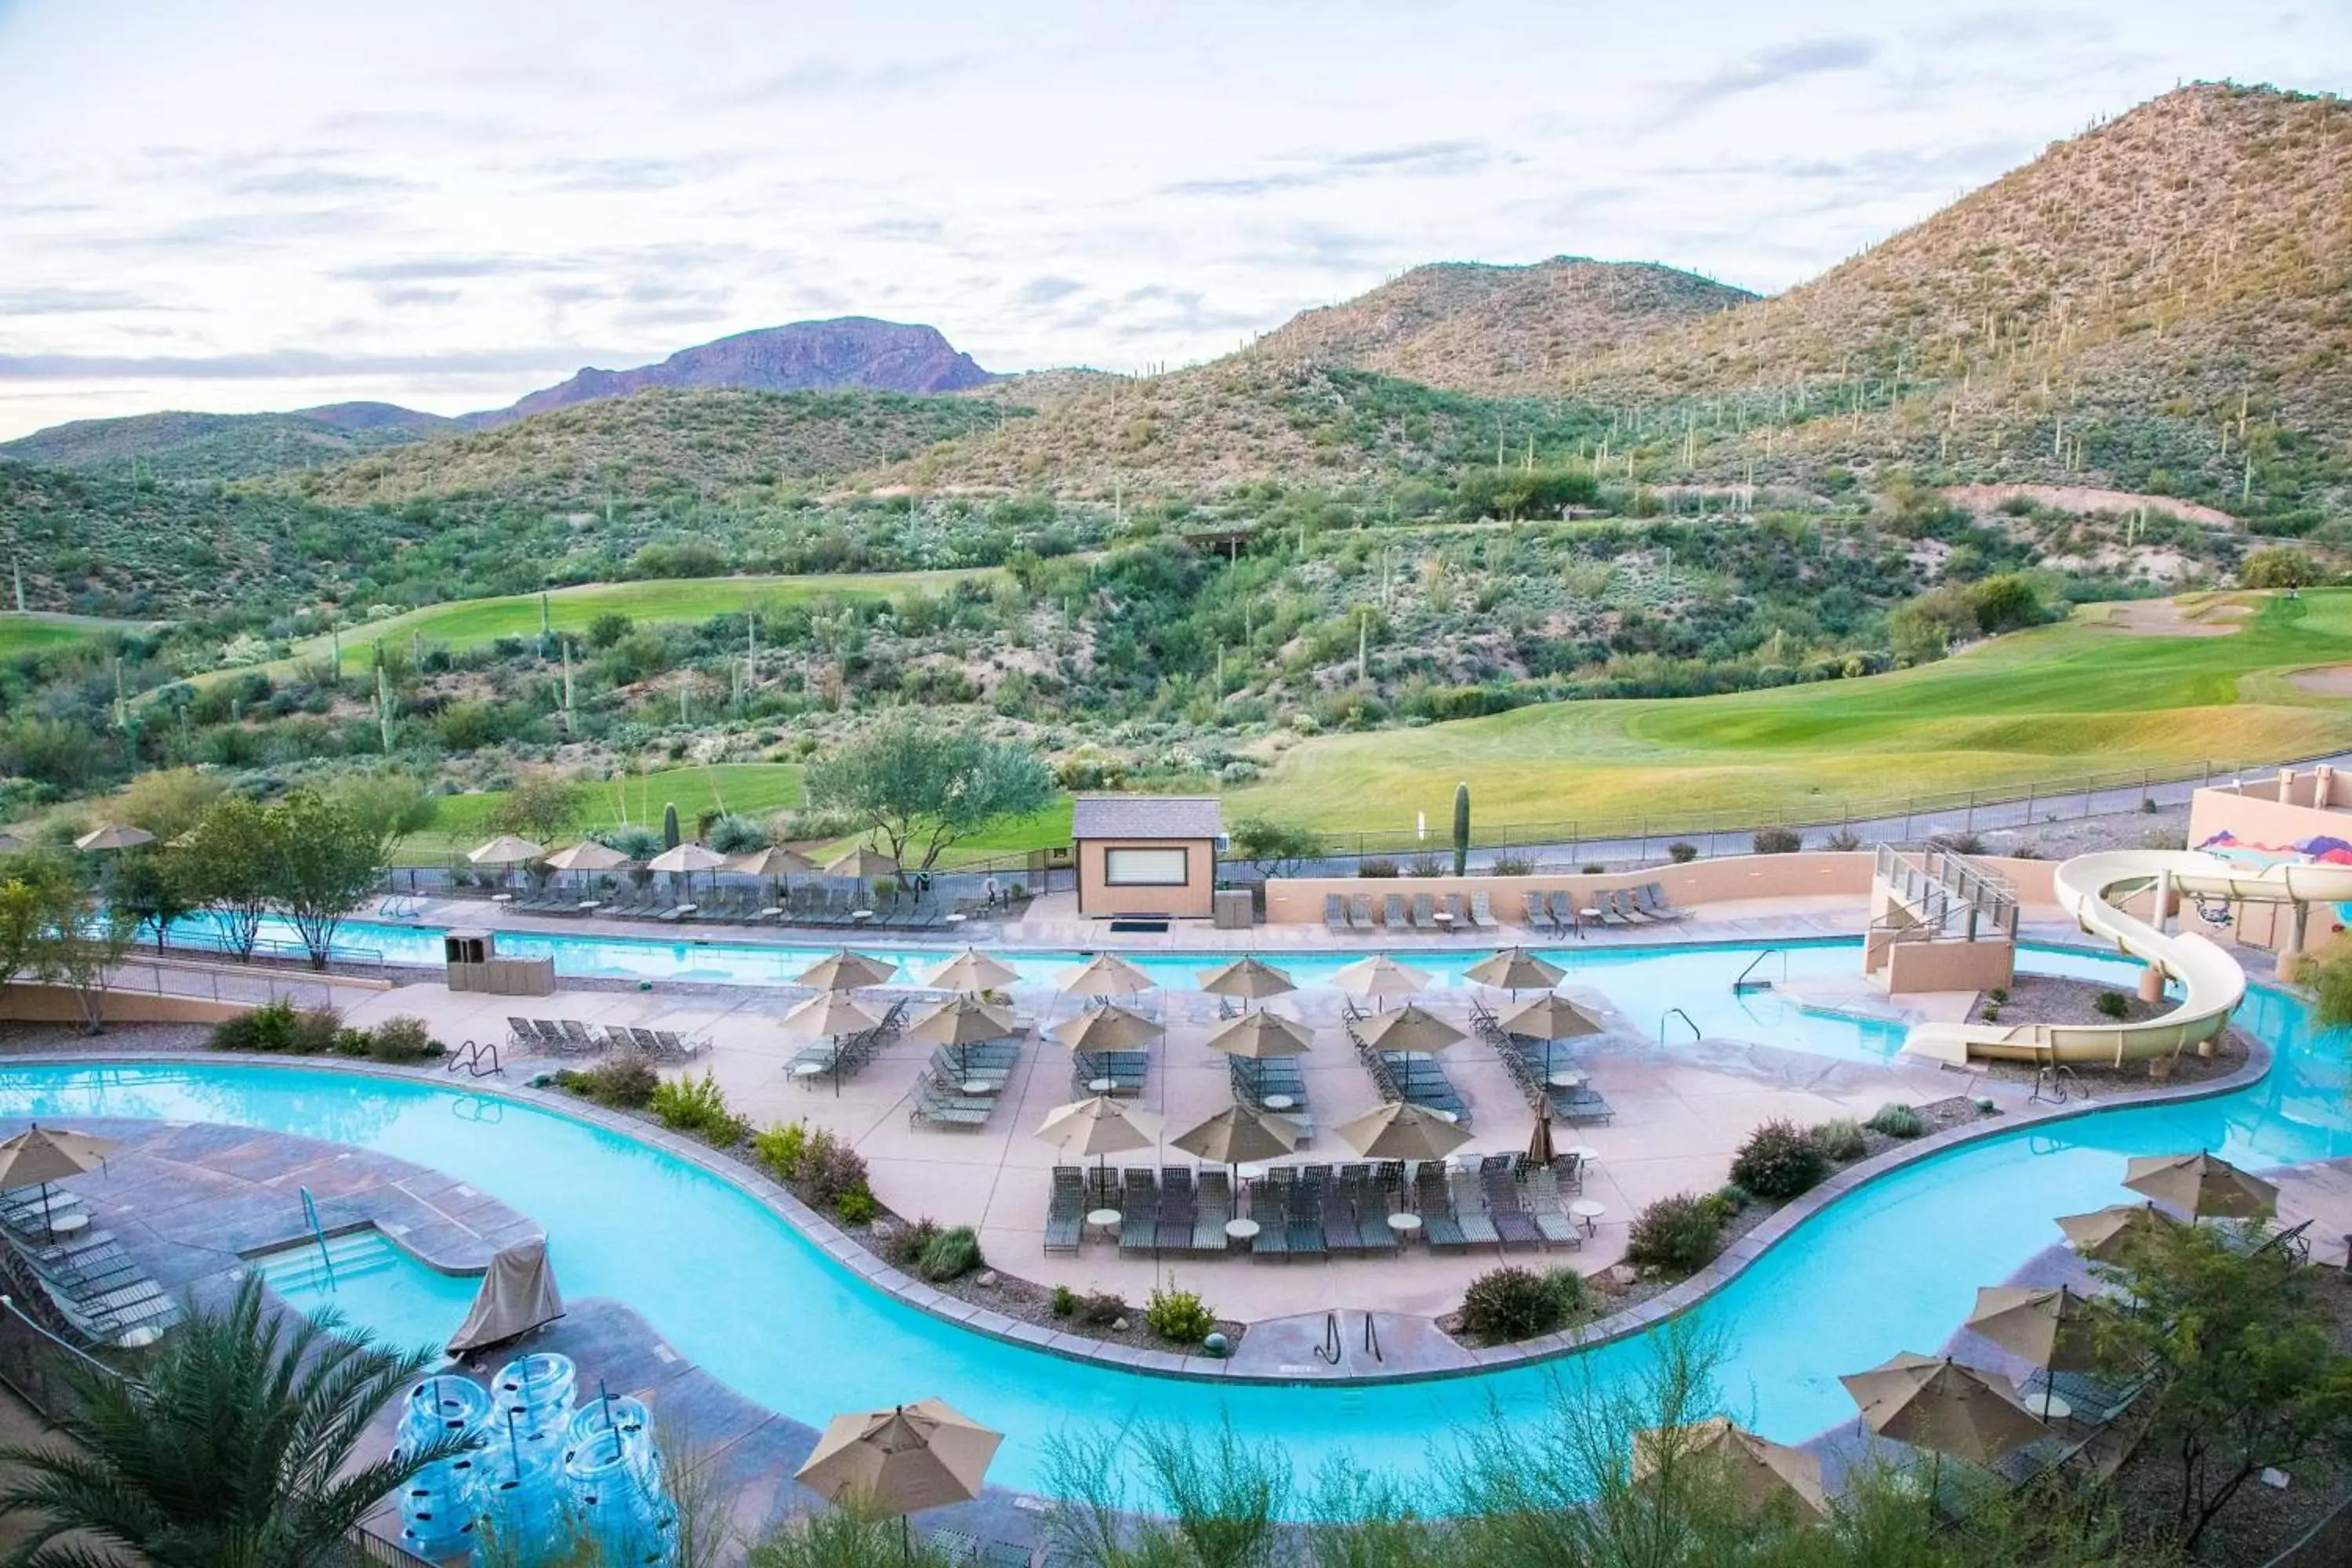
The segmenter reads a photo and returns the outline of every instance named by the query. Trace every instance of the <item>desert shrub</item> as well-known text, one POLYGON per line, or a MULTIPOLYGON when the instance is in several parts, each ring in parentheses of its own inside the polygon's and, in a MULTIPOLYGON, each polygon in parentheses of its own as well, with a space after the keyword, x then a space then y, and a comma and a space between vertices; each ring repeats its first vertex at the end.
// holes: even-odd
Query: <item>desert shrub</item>
POLYGON ((367 1058, 371 1053, 373 1042, 372 1034, 364 1029, 346 1027, 338 1032, 332 1047, 334 1054, 353 1058, 367 1058))
POLYGON ((560 1086, 594 1102, 617 1109, 641 1110, 647 1107, 662 1082, 652 1065, 639 1057, 617 1058, 581 1071, 558 1073, 555 1079, 560 1086))
POLYGON ((1894 1138, 1904 1139, 1916 1138, 1925 1131, 1924 1121, 1915 1107, 1899 1102, 1886 1102, 1875 1112, 1866 1124, 1870 1129, 1894 1138))
POLYGON ((1071 1318, 1077 1310, 1077 1297, 1066 1284, 1056 1284, 1054 1288, 1051 1301, 1051 1311, 1056 1318, 1071 1318))
POLYGON ((379 1023, 370 1034, 368 1054, 376 1060, 394 1063, 414 1063, 444 1054, 444 1047, 433 1038, 425 1020, 414 1016, 397 1016, 379 1023))
POLYGON ((908 1226, 902 1226, 880 1244, 879 1250, 886 1260, 901 1268, 912 1268, 919 1263, 925 1251, 942 1233, 941 1226, 928 1217, 923 1217, 908 1226))
POLYGON ((1489 874, 1500 877, 1522 877, 1535 874, 1536 863, 1532 857, 1513 853, 1500 853, 1493 857, 1487 868, 1489 874))
POLYGON ((1963 832, 1934 836, 1928 841, 1931 847, 1951 853, 1968 856, 1982 855, 1987 847, 1982 837, 1973 832, 1963 832))
POLYGON ((917 1270, 924 1279, 936 1283, 949 1281, 981 1268, 983 1259, 975 1231, 968 1226, 936 1232, 918 1255, 917 1270))
POLYGON ((1759 829, 1752 835, 1751 844, 1754 854, 1761 855, 1797 853, 1802 848, 1802 834, 1795 828, 1776 826, 1759 829))
POLYGON ((730 1111, 724 1091, 708 1070, 699 1078, 684 1078, 660 1081, 646 1102, 646 1108, 667 1127, 696 1135, 718 1147, 726 1148, 741 1142, 749 1132, 748 1124, 730 1111))
POLYGON ((1558 1331, 1582 1303, 1582 1279, 1572 1270, 1559 1270, 1545 1276, 1522 1268, 1505 1266, 1478 1276, 1465 1290, 1460 1317, 1464 1333, 1489 1345, 1525 1340, 1558 1331), (1576 1282, 1571 1287, 1561 1279, 1563 1275, 1576 1282))
POLYGON ((880 1204, 866 1187, 860 1185, 838 1194, 833 1205, 835 1217, 843 1223, 855 1226, 869 1224, 881 1214, 880 1204))
POLYGON ((209 1039, 214 1049, 236 1051, 284 1051, 291 1049, 299 1029, 298 1010, 289 998, 278 998, 215 1026, 209 1039))
POLYGON ((1734 1156, 1730 1173, 1734 1182, 1762 1200, 1778 1202, 1790 1200, 1815 1186, 1828 1173, 1828 1157, 1811 1133, 1789 1119, 1772 1119, 1757 1127, 1741 1144, 1734 1156))
POLYGON ((1843 853, 1852 853, 1864 847, 1861 835, 1849 827, 1842 827, 1823 840, 1823 847, 1830 850, 1843 853))
POLYGON ((1445 876, 1450 868, 1449 862, 1435 854, 1422 854, 1414 858, 1409 864, 1407 874, 1415 879, 1432 879, 1445 876))
POLYGON ((1077 1298, 1075 1315, 1079 1322, 1097 1327, 1106 1327, 1129 1314, 1129 1310, 1123 1299, 1115 1292, 1102 1291, 1089 1291, 1077 1298))
POLYGON ((1988 999, 1996 1004, 2006 1004, 2010 998, 2011 994, 2007 987, 1996 986, 1989 989, 1986 994, 1988 999))
POLYGON ((777 1179, 789 1184, 797 1181, 808 1135, 805 1124, 796 1122, 771 1128, 756 1135, 751 1142, 754 1158, 777 1179))
POLYGON ((286 1048, 299 1054, 320 1054, 335 1049, 343 1030, 341 1013, 331 1007, 298 1009, 293 1016, 286 1048))
POLYGON ((2095 1011, 2107 1019, 2119 1021, 2125 1018, 2128 1011, 2129 1004, 2127 998, 2119 992, 2108 991, 2103 992, 2095 998, 2093 1005, 2095 1011))
POLYGON ((1813 1130, 1813 1139, 1824 1155, 1832 1161, 1843 1162, 1860 1158, 1867 1151, 1863 1128, 1851 1118, 1838 1118, 1822 1123, 1813 1130))
POLYGON ((1608 868, 1604 863, 1595 862, 1582 863, 1580 869, 1581 875, 1600 875, 1606 874, 1608 868))
POLYGON ((1737 1183, 1727 1183, 1714 1194, 1714 1199, 1722 1208, 1727 1217, 1736 1215, 1751 1205, 1754 1201, 1753 1195, 1737 1183))
POLYGON ((800 1163, 800 1185, 808 1200, 820 1207, 836 1205, 844 1194, 856 1191, 870 1191, 866 1163, 855 1150, 827 1131, 816 1130, 808 1134, 800 1163))
POLYGON ((1683 1194, 1654 1201, 1637 1215, 1630 1229, 1625 1260, 1635 1267, 1678 1277, 1692 1274, 1706 1267, 1721 1248, 1723 1230, 1729 1217, 1728 1205, 1718 1197, 1683 1194))
POLYGON ((1696 845, 1680 840, 1668 844, 1665 851, 1670 861, 1675 864, 1686 864, 1697 859, 1699 851, 1696 845))
POLYGON ((1368 879, 1396 879, 1400 874, 1399 865, 1394 859, 1382 858, 1370 858, 1360 860, 1358 868, 1358 877, 1368 879))
POLYGON ((719 816, 710 826, 706 839, 709 847, 719 853, 728 855, 747 854, 765 847, 769 841, 766 830, 751 819, 731 815, 719 816))
POLYGON ((1144 1323, 1156 1336, 1175 1343, 1198 1344, 1216 1327, 1216 1321, 1213 1312, 1196 1293, 1173 1288, 1154 1288, 1144 1310, 1144 1323))

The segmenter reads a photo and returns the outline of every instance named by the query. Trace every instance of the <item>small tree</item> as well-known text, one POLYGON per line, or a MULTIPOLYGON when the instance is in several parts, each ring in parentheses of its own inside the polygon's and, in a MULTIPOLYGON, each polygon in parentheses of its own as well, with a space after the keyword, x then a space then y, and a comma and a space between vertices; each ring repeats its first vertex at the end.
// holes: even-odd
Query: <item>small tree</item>
POLYGON ((314 969, 326 969, 334 935, 343 919, 381 882, 386 869, 383 840, 377 826, 362 821, 348 808, 310 791, 296 791, 268 811, 267 830, 274 847, 267 885, 270 896, 299 931, 314 969))
POLYGON ((195 910, 196 903, 188 891, 179 850, 145 847, 118 853, 105 878, 107 903, 131 919, 135 929, 152 930, 159 952, 166 947, 170 925, 195 910))
POLYGON ((1305 863, 1321 858, 1325 848, 1318 836, 1310 830, 1259 818, 1247 818, 1234 825, 1229 837, 1229 858, 1251 865, 1264 880, 1294 876, 1305 863))
POLYGON ((2157 1368, 2158 1384, 2147 1442, 2171 1451, 2179 1469, 2176 1518, 2186 1546, 2193 1549, 2209 1526, 2263 1467, 2293 1470, 2322 1453, 2352 1458, 2352 1357, 2334 1348, 2329 1310, 2316 1299, 2315 1272, 2283 1247, 2231 1245, 2237 1238, 2211 1226, 2177 1226, 2147 1232, 2121 1265, 2102 1271, 2118 1289, 2093 1300, 2095 1339, 2101 1354, 2121 1369, 2157 1368))
POLYGON ((2305 549, 2272 544, 2251 552, 2242 562, 2239 574, 2241 584, 2247 588, 2277 588, 2298 589, 2320 581, 2324 574, 2313 556, 2305 549))
POLYGON ((62 877, 41 884, 42 913, 32 968, 34 977, 45 983, 64 985, 74 992, 86 1032, 95 1034, 103 1027, 105 1002, 112 973, 129 949, 136 928, 131 917, 100 900, 94 904, 79 883, 62 877))
POLYGON ((249 960, 257 942, 258 925, 270 898, 271 858, 274 853, 266 809, 247 796, 228 795, 207 809, 175 858, 187 898, 215 918, 227 946, 242 959, 249 960))
POLYGON ((438 815, 440 802, 423 781, 409 773, 388 771, 352 773, 337 780, 324 792, 327 799, 344 809, 377 838, 386 865, 393 863, 404 841, 432 826, 438 815))
POLYGON ((1054 798, 1054 780, 1044 762, 1026 747, 992 742, 972 731, 945 731, 910 716, 898 716, 854 739, 812 766, 806 780, 812 804, 853 816, 880 838, 902 872, 930 869, 944 850, 1001 821, 1040 812, 1054 798), (917 849, 920 858, 910 867, 908 857, 917 849))
POLYGON ((121 821, 153 834, 158 840, 167 845, 194 826, 226 790, 220 778, 189 766, 158 771, 140 775, 124 789, 114 812, 121 821))
POLYGON ((545 845, 572 827, 581 812, 585 793, 583 784, 568 775, 544 770, 521 776, 490 817, 488 825, 494 832, 513 834, 545 845))

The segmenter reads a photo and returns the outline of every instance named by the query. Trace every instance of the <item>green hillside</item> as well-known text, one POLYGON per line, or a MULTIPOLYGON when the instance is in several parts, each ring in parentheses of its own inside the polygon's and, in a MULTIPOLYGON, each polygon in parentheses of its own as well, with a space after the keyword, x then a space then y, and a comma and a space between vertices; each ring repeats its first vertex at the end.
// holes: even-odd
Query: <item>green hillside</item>
POLYGON ((123 417, 74 421, 0 445, 0 458, 124 479, 148 479, 178 482, 234 480, 278 471, 317 467, 379 448, 410 444, 425 438, 424 416, 413 416, 411 421, 377 426, 354 426, 301 414, 224 415, 177 411, 123 417))

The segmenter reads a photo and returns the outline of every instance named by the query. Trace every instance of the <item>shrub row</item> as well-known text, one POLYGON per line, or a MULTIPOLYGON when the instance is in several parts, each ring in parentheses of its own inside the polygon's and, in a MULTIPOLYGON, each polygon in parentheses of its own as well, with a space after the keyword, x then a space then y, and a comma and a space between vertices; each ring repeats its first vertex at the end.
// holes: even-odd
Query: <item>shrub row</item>
POLYGON ((433 1038, 424 1019, 409 1016, 394 1016, 371 1028, 345 1027, 341 1014, 333 1008, 299 1008, 290 999, 280 998, 215 1026, 208 1043, 215 1050, 308 1055, 331 1054, 404 1065, 444 1056, 447 1047, 433 1038))

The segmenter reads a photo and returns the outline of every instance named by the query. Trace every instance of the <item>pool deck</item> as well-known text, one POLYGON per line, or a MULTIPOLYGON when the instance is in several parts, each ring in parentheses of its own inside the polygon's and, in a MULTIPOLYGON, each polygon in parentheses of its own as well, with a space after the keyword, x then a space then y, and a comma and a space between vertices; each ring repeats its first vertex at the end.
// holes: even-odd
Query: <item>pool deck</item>
MULTIPOLYGON (((1319 1332, 1326 1310, 1371 1310, 1426 1320, 1454 1310, 1467 1283, 1497 1261, 1489 1250, 1275 1264, 1234 1258, 1122 1257, 1108 1241, 1091 1240, 1075 1256, 1043 1250, 1049 1170, 1066 1157, 1033 1133, 1050 1110, 1076 1098, 1067 1050, 1033 1027, 1075 1014, 1080 1003, 1038 984, 1013 988, 1014 1011, 1032 1029, 997 1114, 976 1131, 909 1124, 912 1091, 932 1048, 901 1039, 835 1089, 829 1079, 794 1083, 785 1066, 808 1039, 782 1029, 782 1016, 811 994, 802 987, 652 984, 649 989, 563 988, 554 995, 537 999, 451 993, 436 983, 406 984, 350 1009, 357 1025, 404 1013, 424 1016, 441 1039, 506 1040, 509 1016, 662 1027, 708 1037, 712 1048, 686 1071, 711 1070, 736 1111, 762 1125, 800 1120, 844 1136, 866 1160, 875 1194, 897 1214, 976 1227, 990 1263, 1027 1279, 1139 1299, 1172 1279, 1202 1294, 1222 1316, 1255 1324, 1303 1316, 1319 1332)), ((1598 1150, 1580 1194, 1605 1209, 1580 1248, 1514 1255, 1596 1273, 1622 1258, 1629 1220, 1655 1198, 1722 1185, 1737 1144, 1765 1120, 1865 1119, 1888 1100, 1917 1103, 1970 1092, 2021 1100, 2017 1088, 1904 1058, 1876 1065, 1714 1037, 1658 1049, 1654 1021, 1630 1019, 1612 1007, 1603 984, 1560 988, 1607 1025, 1606 1036, 1561 1045, 1560 1064, 1583 1070, 1617 1111, 1611 1124, 1555 1128, 1557 1144, 1598 1150)), ((1168 989, 1140 1005, 1167 1026, 1140 1105, 1164 1118, 1163 1138, 1172 1137, 1231 1104, 1226 1059, 1203 1044, 1221 1020, 1214 996, 1168 989)), ((1344 998, 1329 987, 1303 987, 1275 1006, 1315 1029, 1318 1048, 1301 1060, 1316 1130, 1293 1158, 1329 1163, 1358 1158, 1329 1128, 1379 1105, 1377 1091, 1341 1030, 1344 998)), ((1770 916, 1733 904, 1660 931, 1594 933, 1594 948, 1851 937, 1862 922, 1861 900, 1772 900, 1770 916)), ((1444 1052, 1442 1064, 1472 1109, 1475 1154, 1525 1149, 1534 1115, 1492 1046, 1474 1037, 1444 1052)), ((1195 921, 1181 935, 1236 939, 1225 952, 1336 951, 1319 926, 1213 933, 1195 921)), ((1510 931, 1475 939, 1421 938, 1415 946, 1433 952, 1487 952, 1513 937, 1555 948, 1563 943, 1510 931)), ((1419 1000, 1466 1030, 1470 989, 1447 986, 1419 1000)), ((1958 1016, 1969 996, 1906 997, 1898 1016, 1958 1016)), ((572 1062, 528 1058, 505 1064, 508 1082, 572 1062)), ((1034 923, 1022 933, 1036 943, 1076 941, 1067 927, 1034 923)), ((1123 1156, 1126 1163, 1192 1163, 1191 1156, 1168 1149, 1123 1156)), ((1871 1003, 1858 975, 1850 992, 1859 1009, 1886 1016, 1885 998, 1871 1003)), ((1809 1003, 1844 989, 1826 982, 1808 991, 1809 1003)))

